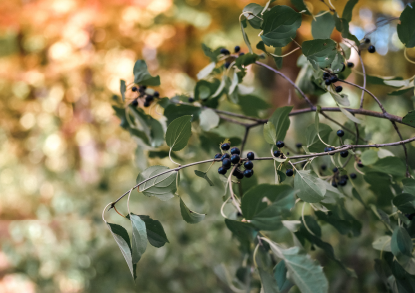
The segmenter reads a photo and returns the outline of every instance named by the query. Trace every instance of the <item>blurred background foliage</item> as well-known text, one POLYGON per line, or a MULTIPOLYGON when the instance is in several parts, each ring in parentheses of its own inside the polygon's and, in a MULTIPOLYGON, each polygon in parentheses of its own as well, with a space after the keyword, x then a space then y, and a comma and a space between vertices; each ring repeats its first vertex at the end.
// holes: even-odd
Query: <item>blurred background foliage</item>
MULTIPOLYGON (((196 73, 210 62, 201 49, 201 42, 211 47, 240 45, 245 52, 238 19, 243 7, 251 2, 246 0, 106 0, 7 0, 0 3, 0 292, 233 292, 215 275, 214 268, 223 263, 233 276, 241 261, 236 245, 219 214, 223 187, 214 174, 215 187, 208 187, 205 181, 194 176, 193 169, 183 170, 180 192, 193 209, 208 214, 207 220, 195 225, 186 224, 180 217, 178 198, 165 202, 133 193, 132 210, 138 214, 147 214, 161 221, 171 242, 160 249, 150 247, 138 265, 138 278, 135 286, 121 254, 101 218, 102 208, 132 186, 138 173, 147 166, 158 164, 172 166, 169 160, 149 156, 149 149, 139 147, 119 125, 111 107, 111 96, 119 93, 119 79, 133 81, 132 70, 135 60, 145 58, 151 73, 160 75, 162 85, 158 89, 163 96, 192 93, 196 80, 196 73)), ((414 66, 406 61, 396 31, 397 20, 375 29, 381 19, 399 16, 407 2, 398 0, 369 1, 361 0, 354 10, 351 31, 359 38, 369 36, 377 49, 377 54, 362 53, 368 73, 386 76, 398 75, 407 78, 415 74, 414 66)), ((362 235, 355 240, 338 234, 331 227, 323 226, 323 236, 334 246, 337 256, 348 266, 356 270, 360 279, 351 279, 319 250, 312 253, 323 264, 331 286, 330 292, 383 292, 383 287, 373 268, 373 259, 377 254, 370 245, 377 236, 368 231, 385 230, 381 223, 374 221, 369 228, 367 215, 357 201, 349 210, 363 222, 362 235)), ((305 106, 287 83, 261 68, 249 68, 245 85, 255 88, 254 92, 274 107, 291 104, 298 108, 305 106)), ((402 116, 414 108, 412 92, 401 96, 387 96, 388 88, 377 85, 369 88, 381 98, 390 113, 402 116)), ((365 117, 365 138, 378 143, 399 141, 389 121, 365 117)), ((201 149, 201 140, 194 134, 188 147, 177 154, 179 162, 189 162, 211 158, 216 151, 201 149)), ((304 142, 304 128, 313 123, 313 114, 293 118, 286 144, 293 147, 296 142, 304 142)), ((262 139, 262 128, 251 130, 247 148, 261 155, 268 155, 268 147, 262 139)), ((262 183, 272 181, 272 163, 259 161, 254 181, 262 183)), ((296 67, 297 53, 285 58, 282 71, 295 81, 300 68, 296 67)), ((223 123, 212 132, 231 137, 243 135, 243 127, 223 123)), ((311 38, 311 17, 303 15, 303 24, 297 34, 297 43, 311 38)), ((321 1, 305 1, 314 15, 327 8, 321 1)), ((358 105, 360 93, 347 87, 346 92, 354 107, 358 105)), ((112 211, 106 217, 112 222, 129 224, 112 211)), ((311 97, 325 106, 332 105, 331 99, 323 97, 311 97)), ((405 138, 414 134, 410 127, 400 126, 405 138)), ((340 12, 347 1, 331 0, 340 12)), ((349 79, 361 85, 362 80, 360 74, 352 74, 349 79)), ((238 107, 225 102, 222 109, 238 111, 238 107)), ((248 29, 251 41, 254 46, 260 39, 248 29)), ((366 99, 365 108, 378 110, 370 99, 366 99)), ((361 71, 357 56, 352 54, 356 71, 361 71)), ((399 147, 390 150, 397 156, 403 156, 399 147)), ((376 195, 369 193, 363 196, 369 202, 376 195)), ((409 57, 415 60, 415 50, 408 50, 409 57)), ((414 155, 414 147, 408 144, 410 156, 414 155)), ((289 1, 278 0, 277 4, 290 5, 289 1)), ((158 119, 157 110, 150 108, 151 113, 158 119)), ((271 108, 262 116, 267 117, 273 112, 271 108)), ((340 41, 340 35, 333 34, 332 38, 340 41)), ((367 184, 359 177, 358 184, 367 184)), ((288 46, 283 53, 295 48, 288 46)), ((321 120, 335 128, 329 121, 321 120)))

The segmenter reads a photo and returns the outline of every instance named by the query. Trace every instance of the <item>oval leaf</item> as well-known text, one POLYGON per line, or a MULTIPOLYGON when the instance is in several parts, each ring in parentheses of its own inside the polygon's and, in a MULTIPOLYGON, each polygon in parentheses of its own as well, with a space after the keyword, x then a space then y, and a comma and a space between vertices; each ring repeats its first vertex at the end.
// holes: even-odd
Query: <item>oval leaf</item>
POLYGON ((191 125, 192 115, 186 115, 181 117, 180 117, 173 120, 168 127, 166 133, 166 142, 168 146, 170 146, 173 151, 178 151, 182 149, 186 146, 191 135, 191 125))
POLYGON ((200 214, 190 210, 185 204, 181 198, 180 199, 180 208, 182 217, 186 222, 191 224, 195 224, 201 221, 205 218, 206 215, 204 214, 200 214))
POLYGON ((146 225, 144 221, 138 216, 133 214, 130 214, 130 218, 132 226, 132 261, 134 264, 138 262, 141 258, 142 254, 145 252, 147 245, 147 240, 146 225))
POLYGON ((296 190, 299 190, 298 195, 303 201, 311 203, 319 202, 323 199, 326 192, 326 187, 324 181, 317 177, 312 175, 310 170, 298 170, 294 179, 294 186, 296 190))
MULTIPOLYGON (((169 199, 173 197, 176 190, 176 181, 177 171, 172 171, 154 178, 146 182, 139 186, 139 192, 143 192, 144 195, 149 196, 155 196, 164 201, 169 199)), ((136 180, 137 184, 153 176, 169 170, 169 168, 164 166, 151 166, 138 175, 136 180)))

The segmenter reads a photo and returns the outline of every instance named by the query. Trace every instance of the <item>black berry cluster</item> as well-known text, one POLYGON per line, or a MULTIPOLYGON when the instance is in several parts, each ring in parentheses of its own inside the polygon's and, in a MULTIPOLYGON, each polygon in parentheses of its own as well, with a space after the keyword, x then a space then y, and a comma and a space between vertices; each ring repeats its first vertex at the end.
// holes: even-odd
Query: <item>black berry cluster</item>
MULTIPOLYGON (((337 75, 329 72, 324 72, 323 75, 323 79, 326 85, 328 86, 335 83, 339 81, 339 79, 337 75)), ((340 92, 343 90, 342 86, 335 86, 335 91, 339 93, 340 92)), ((343 63, 343 67, 342 71, 346 70, 345 69, 345 65, 343 63)))
POLYGON ((334 168, 333 171, 332 187, 333 186, 335 187, 340 186, 344 186, 347 184, 349 177, 354 180, 355 178, 356 180, 357 176, 355 173, 350 173, 350 175, 349 176, 345 175, 339 176, 338 168, 334 168))
POLYGON ((247 155, 247 160, 243 164, 245 170, 243 171, 240 169, 241 165, 241 156, 240 158, 241 153, 239 148, 235 147, 231 147, 230 143, 223 143, 221 146, 221 150, 225 152, 223 154, 219 153, 215 155, 215 159, 221 159, 222 165, 218 170, 219 174, 225 175, 229 169, 233 166, 237 166, 231 175, 236 176, 239 180, 244 178, 244 177, 248 178, 252 177, 254 173, 253 168, 254 164, 253 164, 252 160, 254 160, 255 156, 253 152, 249 152, 247 155), (226 151, 230 150, 230 154, 226 151))
MULTIPOLYGON (((335 148, 333 147, 325 147, 324 150, 324 152, 330 152, 335 150, 335 148)), ((333 155, 336 153, 331 153, 328 155, 333 155)))
POLYGON ((134 86, 130 89, 134 92, 137 92, 137 90, 139 94, 137 98, 134 99, 131 103, 132 106, 137 107, 139 103, 138 100, 139 99, 144 99, 144 104, 143 102, 144 107, 149 107, 154 100, 155 98, 159 98, 159 92, 156 91, 152 94, 145 93, 147 88, 145 85, 141 85, 138 89, 136 86, 134 86))

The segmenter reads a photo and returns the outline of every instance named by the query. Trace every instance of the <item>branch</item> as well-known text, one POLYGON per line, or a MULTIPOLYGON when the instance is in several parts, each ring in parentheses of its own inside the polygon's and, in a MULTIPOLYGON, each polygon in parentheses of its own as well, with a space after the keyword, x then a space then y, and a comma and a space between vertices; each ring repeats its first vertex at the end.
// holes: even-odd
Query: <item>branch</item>
MULTIPOLYGON (((315 157, 324 156, 355 148, 364 148, 377 147, 375 148, 402 145, 415 141, 415 137, 412 138, 396 142, 390 143, 381 144, 361 145, 344 145, 333 151, 327 152, 308 154, 310 155, 299 155, 288 157, 287 156, 287 160, 298 159, 311 158, 315 157)), ((212 162, 219 162, 221 159, 210 159, 208 160, 200 161, 180 166, 173 169, 170 169, 150 177, 137 184, 131 189, 118 198, 117 200, 108 205, 111 205, 110 209, 114 207, 117 202, 127 195, 130 191, 135 189, 141 185, 148 181, 164 174, 176 171, 176 172, 184 168, 196 165, 201 164, 212 162)), ((274 157, 258 157, 253 160, 274 160, 274 157)), ((247 159, 242 159, 243 161, 247 159)))
MULTIPOLYGON (((409 178, 411 177, 409 170, 409 162, 408 158, 407 149, 405 145, 403 143, 402 147, 403 145, 405 155, 406 163, 406 177, 409 178)), ((392 122, 393 125, 401 140, 403 140, 402 136, 395 122, 392 122)))
POLYGON ((285 75, 279 71, 261 62, 256 61, 255 64, 256 64, 263 67, 268 69, 281 76, 285 79, 294 87, 295 87, 300 94, 306 101, 310 106, 311 107, 315 106, 313 104, 299 87, 289 78, 285 75))
POLYGON ((242 157, 243 150, 246 143, 250 128, 251 127, 246 127, 245 130, 244 138, 243 138, 240 148, 241 155, 242 157))

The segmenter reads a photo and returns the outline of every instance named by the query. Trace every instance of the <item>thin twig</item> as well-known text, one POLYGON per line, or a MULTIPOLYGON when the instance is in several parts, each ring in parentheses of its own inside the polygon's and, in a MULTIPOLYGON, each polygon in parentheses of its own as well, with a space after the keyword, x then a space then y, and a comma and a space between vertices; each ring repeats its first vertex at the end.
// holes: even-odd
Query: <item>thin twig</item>
MULTIPOLYGON (((411 177, 409 170, 409 162, 407 150, 406 146, 403 144, 404 151, 406 162, 406 177, 409 178, 411 177)), ((393 125, 396 131, 399 136, 400 139, 403 140, 402 136, 395 122, 392 122, 393 125)))
MULTIPOLYGON (((330 117, 322 111, 319 112, 327 119, 338 125, 343 129, 352 134, 356 136, 356 138, 360 139, 365 142, 367 143, 368 141, 364 139, 359 137, 358 132, 354 132, 350 129, 344 126, 340 123, 330 117)), ((357 141, 356 144, 358 143, 357 141)))
POLYGON ((251 127, 246 127, 245 130, 244 138, 243 138, 240 148, 241 156, 242 154, 244 149, 248 136, 250 128, 251 127))

